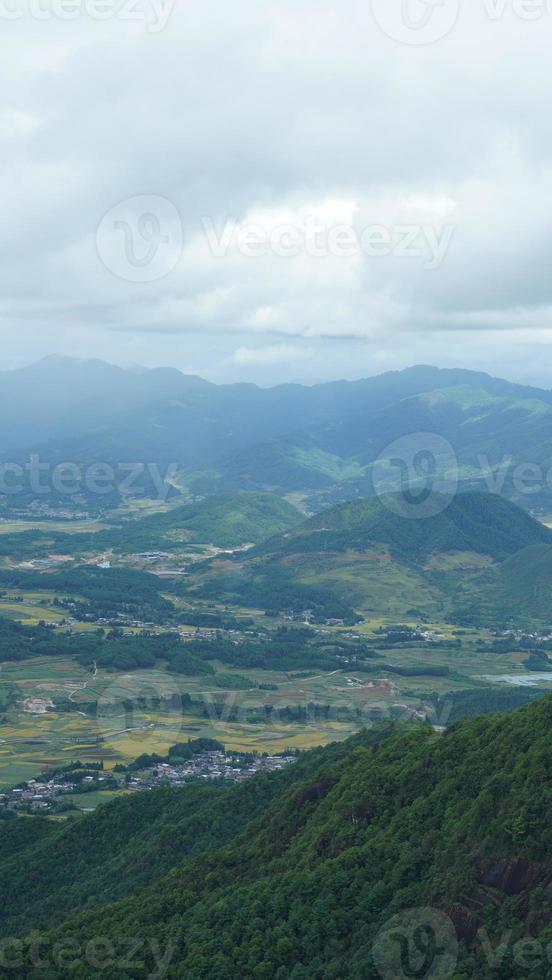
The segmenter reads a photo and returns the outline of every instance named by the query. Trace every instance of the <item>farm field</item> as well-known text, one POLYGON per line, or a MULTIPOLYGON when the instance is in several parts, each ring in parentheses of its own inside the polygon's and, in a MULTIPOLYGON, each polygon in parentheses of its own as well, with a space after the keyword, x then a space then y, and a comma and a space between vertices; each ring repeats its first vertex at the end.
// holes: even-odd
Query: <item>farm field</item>
MULTIPOLYGON (((36 592, 21 590, 7 590, 0 598, 0 617, 14 620, 28 626, 33 626, 42 621, 48 624, 62 623, 67 617, 67 612, 54 605, 53 601, 56 597, 56 593, 47 590, 36 592)), ((97 629, 94 623, 74 621, 70 628, 77 632, 97 629)))
MULTIPOLYGON (((95 809, 100 805, 108 803, 112 800, 125 794, 126 790, 104 790, 78 794, 80 793, 65 794, 63 798, 65 802, 71 803, 75 806, 82 812, 89 812, 95 809)), ((71 810, 67 814, 62 816, 71 816, 71 810)))
POLYGON ((0 726, 0 786, 6 786, 34 777, 45 768, 66 764, 77 759, 85 761, 103 761, 107 770, 117 763, 127 764, 144 752, 164 754, 173 743, 201 736, 217 738, 230 748, 252 751, 276 753, 289 747, 306 748, 344 738, 359 727, 352 723, 327 722, 322 725, 303 726, 268 722, 260 725, 224 721, 224 711, 210 719, 184 715, 180 712, 133 712, 132 720, 117 714, 96 721, 77 714, 60 714, 50 711, 42 715, 25 715, 19 713, 0 726))
POLYGON ((0 598, 0 616, 15 620, 30 625, 35 625, 41 620, 47 623, 61 623, 67 616, 61 611, 57 610, 48 604, 21 596, 21 598, 13 599, 4 597, 0 598))
MULTIPOLYGON (((232 749, 274 753, 290 747, 304 749, 341 739, 378 718, 419 709, 435 694, 488 688, 489 683, 504 686, 503 678, 527 675, 519 654, 480 653, 474 648, 486 635, 482 630, 465 633, 461 649, 422 644, 384 650, 369 673, 350 668, 328 672, 237 669, 213 661, 217 674, 226 676, 227 688, 217 687, 212 677, 191 677, 166 672, 163 668, 123 673, 110 669, 98 670, 96 677, 71 659, 48 658, 1 665, 2 688, 16 693, 0 718, 0 786, 6 786, 38 774, 45 768, 75 760, 103 761, 107 770, 117 763, 127 764, 143 752, 164 754, 173 743, 200 736, 216 738, 232 749), (446 668, 442 675, 402 675, 385 669, 386 664, 400 668, 433 667, 446 668), (283 720, 280 711, 287 706, 306 709, 308 719, 300 723, 283 720), (268 705, 272 706, 255 725, 244 718, 246 710, 268 705), (205 705, 202 714, 177 705, 181 694, 205 705), (171 710, 138 707, 152 698, 171 699, 171 710), (57 711, 54 704, 58 698, 69 699, 75 706, 75 711, 57 711), (250 689, 232 689, 233 677, 251 680, 250 689), (330 706, 325 716, 315 715, 307 706, 314 704, 330 706), (92 701, 97 701, 96 717, 81 710, 92 701), (272 689, 260 690, 261 683, 272 689)), ((447 639, 452 629, 445 624, 434 624, 447 639)), ((363 633, 377 628, 376 621, 363 625, 363 633)), ((552 672, 549 679, 538 686, 552 686, 552 672)))
MULTIPOLYGON (((304 748, 345 737, 359 726, 351 720, 309 725, 284 724, 276 716, 265 724, 249 724, 226 720, 227 710, 240 706, 256 706, 270 702, 283 705, 305 703, 310 693, 326 697, 331 693, 330 680, 312 679, 312 688, 299 687, 306 682, 289 681, 284 674, 252 670, 251 675, 261 675, 263 680, 284 681, 282 692, 241 692, 206 688, 204 679, 179 677, 160 670, 119 674, 104 671, 96 678, 72 661, 46 660, 3 664, 2 676, 4 683, 17 688, 17 703, 2 716, 0 727, 0 785, 8 785, 33 776, 46 767, 63 764, 77 758, 89 761, 103 760, 107 769, 118 762, 127 763, 143 752, 164 752, 177 741, 201 735, 217 738, 232 748, 264 752, 280 751, 289 746, 304 748), (175 693, 189 693, 211 705, 206 718, 181 711, 164 711, 112 709, 124 698, 134 700, 143 695, 169 696, 175 693), (74 712, 51 711, 51 702, 59 695, 70 698, 77 705, 74 712), (94 718, 78 711, 78 701, 98 699, 98 716, 94 718)), ((335 698, 342 696, 336 681, 335 698)), ((233 671, 225 667, 226 675, 233 671)))
POLYGON ((20 532, 33 531, 57 532, 71 534, 76 534, 89 532, 94 533, 106 529, 107 525, 99 521, 93 520, 72 521, 40 520, 22 520, 0 520, 0 534, 8 534, 20 532))

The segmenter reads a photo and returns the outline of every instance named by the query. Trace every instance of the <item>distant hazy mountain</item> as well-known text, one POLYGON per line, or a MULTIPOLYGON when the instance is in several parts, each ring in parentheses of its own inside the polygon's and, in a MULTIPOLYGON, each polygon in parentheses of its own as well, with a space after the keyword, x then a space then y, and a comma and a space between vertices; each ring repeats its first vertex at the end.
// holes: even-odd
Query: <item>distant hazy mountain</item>
POLYGON ((19 370, 0 372, 0 441, 5 450, 20 450, 50 440, 60 440, 69 436, 82 436, 90 432, 107 431, 126 413, 181 395, 183 391, 209 385, 199 379, 184 375, 172 368, 139 372, 124 370, 98 360, 81 361, 69 358, 49 357, 37 363, 19 370))
POLYGON ((416 447, 416 433, 431 433, 449 442, 458 461, 459 480, 467 486, 500 490, 526 507, 552 511, 552 490, 544 478, 552 464, 552 392, 514 384, 471 371, 416 367, 355 382, 338 382, 314 386, 284 385, 266 390, 249 384, 215 385, 172 369, 128 371, 97 361, 48 358, 30 367, 0 374, 0 445, 4 460, 21 460, 33 451, 46 461, 88 463, 154 462, 164 467, 178 463, 180 485, 196 495, 242 490, 270 490, 281 495, 294 491, 310 495, 312 509, 372 493, 382 474, 374 476, 374 461, 385 458, 390 444, 407 435, 416 447), (525 493, 514 478, 514 468, 522 463, 542 468, 542 477, 525 481, 532 493, 525 493))

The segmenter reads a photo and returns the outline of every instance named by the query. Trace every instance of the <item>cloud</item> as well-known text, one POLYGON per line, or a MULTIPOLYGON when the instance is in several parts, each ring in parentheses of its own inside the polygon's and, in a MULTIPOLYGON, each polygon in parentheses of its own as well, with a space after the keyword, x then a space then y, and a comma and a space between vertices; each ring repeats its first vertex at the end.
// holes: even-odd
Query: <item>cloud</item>
POLYGON ((240 365, 268 365, 287 364, 307 359, 312 355, 312 351, 305 349, 301 350, 291 345, 281 344, 256 348, 242 347, 235 351, 233 358, 234 362, 240 365))
MULTIPOLYGON (((223 380, 259 374, 264 382, 283 380, 293 364, 296 376, 308 380, 435 360, 542 378, 542 339, 552 327, 549 239, 552 164, 547 97, 551 75, 546 23, 516 17, 514 5, 483 0, 462 4, 457 24, 439 41, 421 48, 394 41, 380 29, 367 0, 351 0, 346 17, 336 0, 260 5, 252 0, 175 5, 164 30, 152 30, 153 0, 142 0, 143 20, 95 19, 84 0, 76 20, 32 17, 30 1, 20 4, 25 16, 1 22, 0 205, 1 222, 0 323, 6 365, 54 352, 173 364, 223 380), (182 221, 183 243, 162 240, 171 230, 120 210, 121 202, 144 197, 172 202, 182 221), (119 216, 107 264, 98 254, 97 229, 114 212, 119 216), (372 245, 344 255, 336 246, 342 228, 372 245), (161 274, 141 277, 139 263, 151 250, 161 274), (220 255, 207 229, 235 234, 220 255), (165 275, 160 247, 173 263, 165 275), (268 245, 255 253, 255 233, 268 245)), ((42 9, 55 11, 55 0, 43 0, 42 9)))

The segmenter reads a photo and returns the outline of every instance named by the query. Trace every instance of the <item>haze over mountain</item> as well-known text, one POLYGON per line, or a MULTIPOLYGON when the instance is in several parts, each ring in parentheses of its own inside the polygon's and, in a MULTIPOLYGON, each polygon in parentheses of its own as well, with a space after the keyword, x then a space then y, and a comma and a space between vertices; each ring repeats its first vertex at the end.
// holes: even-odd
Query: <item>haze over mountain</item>
POLYGON ((98 361, 78 362, 62 358, 49 358, 30 367, 0 374, 0 439, 4 461, 23 460, 32 452, 53 463, 71 461, 79 464, 139 462, 178 467, 178 487, 195 495, 240 490, 270 490, 280 494, 299 492, 312 495, 312 510, 337 500, 366 496, 378 489, 396 489, 400 474, 373 469, 396 440, 409 436, 408 453, 427 450, 427 432, 445 446, 445 459, 436 461, 437 468, 453 465, 456 479, 467 486, 498 490, 528 507, 552 508, 552 492, 545 479, 552 464, 552 391, 513 384, 478 372, 419 366, 354 382, 339 381, 311 387, 287 384, 267 389, 248 384, 216 385, 170 368, 140 371, 124 370, 98 361), (514 480, 516 467, 525 467, 522 481, 514 480))

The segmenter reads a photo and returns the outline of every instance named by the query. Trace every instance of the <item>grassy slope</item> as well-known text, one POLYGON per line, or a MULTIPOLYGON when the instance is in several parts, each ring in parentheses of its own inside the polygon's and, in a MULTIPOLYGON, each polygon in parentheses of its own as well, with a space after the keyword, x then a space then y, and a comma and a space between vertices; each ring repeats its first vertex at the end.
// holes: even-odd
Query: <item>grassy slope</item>
POLYGON ((307 585, 325 587, 366 615, 379 615, 399 620, 407 615, 409 610, 420 610, 430 618, 437 617, 443 612, 443 597, 437 587, 428 580, 421 571, 390 559, 389 555, 380 550, 363 554, 348 552, 336 555, 329 555, 321 559, 319 555, 291 556, 282 561, 297 581, 307 585))
POLYGON ((184 540, 199 543, 207 543, 222 547, 236 547, 249 543, 257 543, 272 535, 288 530, 302 521, 303 517, 299 511, 289 503, 274 495, 266 493, 240 493, 223 495, 174 509, 169 512, 145 518, 136 523, 107 535, 98 535, 98 540, 106 539, 116 549, 124 549, 149 542, 151 548, 163 547, 165 538, 170 542, 179 536, 184 540))
POLYGON ((465 577, 456 598, 455 606, 462 616, 467 616, 467 621, 477 621, 481 623, 504 622, 516 622, 531 628, 538 626, 549 626, 552 622, 552 546, 545 544, 534 544, 520 550, 500 564, 477 575, 465 577))
MULTIPOLYGON (((262 581, 274 584, 274 593, 285 580, 292 586, 323 587, 362 612, 400 618, 416 608, 430 617, 446 616, 460 588, 467 589, 472 603, 472 585, 477 594, 482 581, 485 595, 494 587, 497 573, 492 569, 480 578, 478 570, 487 560, 502 561, 524 547, 546 548, 552 537, 550 530, 508 501, 494 494, 468 493, 457 495, 439 515, 422 520, 410 520, 400 516, 387 505, 396 498, 371 498, 334 507, 261 544, 240 563, 227 563, 222 569, 216 564, 199 569, 194 580, 200 584, 208 581, 211 591, 248 597, 252 605, 256 601, 250 585, 262 581)), ((498 610, 496 600, 491 608, 498 610)))
POLYGON ((265 552, 284 553, 360 550, 384 543, 394 557, 401 560, 418 562, 435 553, 456 551, 486 554, 499 561, 531 543, 552 542, 551 531, 509 502, 496 494, 476 493, 463 493, 455 496, 450 502, 443 497, 443 510, 434 516, 416 520, 401 516, 395 509, 401 506, 399 497, 370 498, 341 505, 319 514, 295 530, 266 543, 262 548, 265 552))

